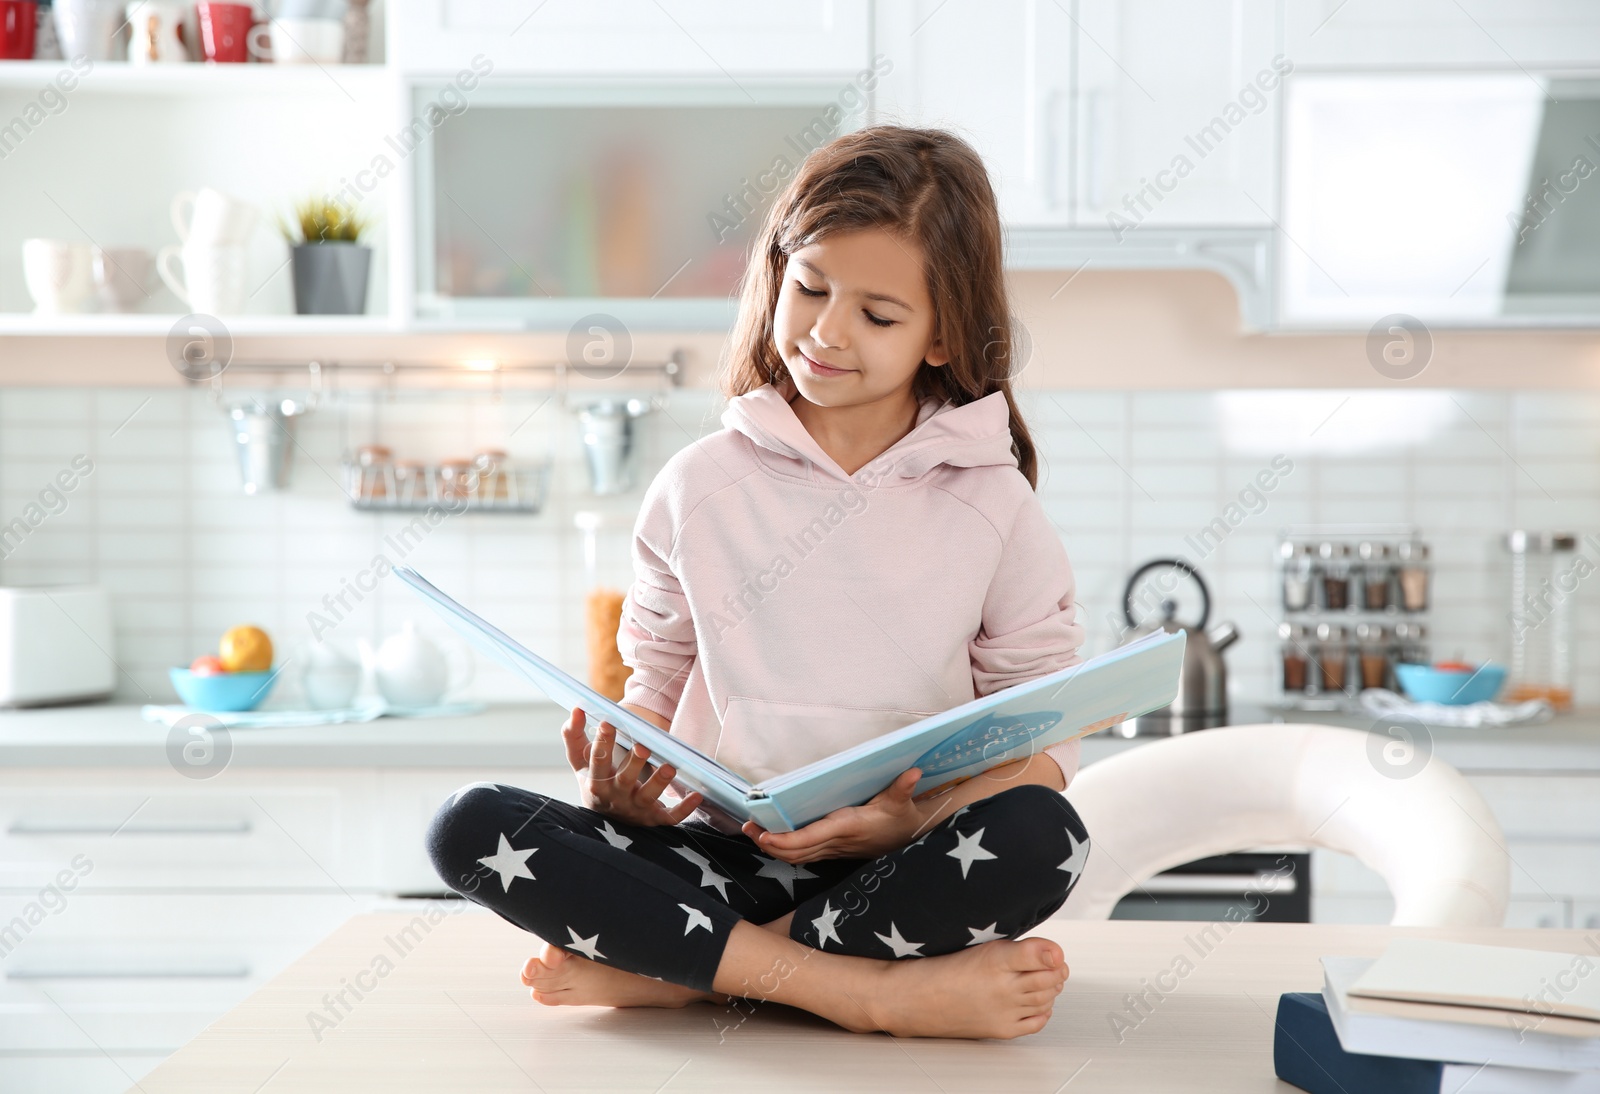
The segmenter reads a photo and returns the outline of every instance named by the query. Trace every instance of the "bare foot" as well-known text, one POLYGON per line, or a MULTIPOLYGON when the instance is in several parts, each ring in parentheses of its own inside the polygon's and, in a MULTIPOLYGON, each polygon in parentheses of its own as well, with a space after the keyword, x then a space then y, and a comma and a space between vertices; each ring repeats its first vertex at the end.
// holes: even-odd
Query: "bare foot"
POLYGON ((916 1036, 1008 1039, 1040 1031, 1048 1021, 1055 1001, 1069 974, 1060 946, 1047 938, 1035 937, 1018 941, 998 940, 943 956, 885 962, 876 987, 866 997, 852 996, 853 1007, 828 1016, 847 1028, 859 1031, 880 1030, 899 1036, 916 1036))
POLYGON ((551 1005, 679 1008, 698 1001, 721 1000, 725 998, 597 963, 579 955, 570 954, 546 942, 539 956, 528 960, 521 975, 522 982, 531 988, 532 999, 542 1004, 551 1005))

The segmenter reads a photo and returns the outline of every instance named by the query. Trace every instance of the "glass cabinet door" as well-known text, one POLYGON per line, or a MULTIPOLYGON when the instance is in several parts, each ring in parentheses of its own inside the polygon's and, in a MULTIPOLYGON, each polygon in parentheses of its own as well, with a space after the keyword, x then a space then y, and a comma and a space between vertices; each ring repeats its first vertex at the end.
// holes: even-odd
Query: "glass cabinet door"
MULTIPOLYGON (((751 241, 771 205, 810 150, 861 124, 865 97, 837 87, 752 87, 561 88, 533 85, 483 87, 460 112, 444 115, 418 150, 416 276, 416 310, 419 318, 519 320, 531 327, 559 327, 596 310, 624 321, 665 326, 726 325, 751 241)), ((419 105, 428 102, 428 88, 416 87, 419 105)))

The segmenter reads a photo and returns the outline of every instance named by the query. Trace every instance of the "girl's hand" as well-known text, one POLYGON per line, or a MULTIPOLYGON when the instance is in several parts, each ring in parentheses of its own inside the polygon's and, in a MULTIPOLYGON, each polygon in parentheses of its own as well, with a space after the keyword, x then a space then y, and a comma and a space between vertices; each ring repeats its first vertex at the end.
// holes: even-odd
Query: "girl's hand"
POLYGON ((647 762, 650 753, 643 745, 635 745, 620 769, 612 762, 617 730, 608 722, 601 722, 593 742, 589 742, 584 731, 586 716, 582 708, 574 708, 562 731, 569 761, 578 777, 582 804, 617 820, 640 826, 673 825, 688 817, 701 803, 703 797, 699 792, 692 793, 670 808, 661 802, 660 795, 676 775, 675 769, 669 763, 652 768, 647 762))
POLYGON ((862 805, 842 808, 791 833, 771 833, 752 821, 745 824, 741 830, 757 843, 763 853, 792 864, 799 864, 828 858, 870 858, 904 846, 918 835, 924 823, 924 812, 912 801, 912 792, 921 775, 919 768, 912 768, 905 772, 883 791, 862 805))

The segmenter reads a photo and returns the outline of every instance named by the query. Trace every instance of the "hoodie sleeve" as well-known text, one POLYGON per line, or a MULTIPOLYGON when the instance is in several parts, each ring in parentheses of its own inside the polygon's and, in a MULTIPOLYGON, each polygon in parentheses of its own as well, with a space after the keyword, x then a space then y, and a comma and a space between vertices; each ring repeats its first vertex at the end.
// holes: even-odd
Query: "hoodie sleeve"
MULTIPOLYGON (((1075 582, 1065 550, 1036 496, 1029 490, 1003 546, 1000 561, 985 597, 979 633, 969 644, 976 694, 982 696, 1079 663, 1085 628, 1076 619, 1075 582)), ((1060 767, 1069 786, 1079 765, 1080 741, 1075 739, 1044 749, 1060 767)))
POLYGON ((625 682, 622 703, 643 707, 672 720, 697 653, 697 642, 688 601, 668 561, 674 536, 671 517, 665 505, 652 504, 661 497, 653 488, 643 503, 635 529, 632 550, 635 577, 622 606, 617 643, 622 662, 633 670, 625 682))

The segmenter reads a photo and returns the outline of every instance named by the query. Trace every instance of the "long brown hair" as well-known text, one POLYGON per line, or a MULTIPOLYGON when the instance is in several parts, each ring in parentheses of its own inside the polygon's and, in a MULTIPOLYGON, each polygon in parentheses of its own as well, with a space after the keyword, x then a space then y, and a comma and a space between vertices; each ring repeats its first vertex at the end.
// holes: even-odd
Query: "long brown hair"
POLYGON ((791 378, 774 342, 773 319, 789 254, 832 233, 879 227, 919 243, 926 258, 927 288, 934 307, 934 331, 951 357, 944 367, 922 366, 913 378, 913 395, 918 404, 928 397, 963 405, 999 391, 1004 393, 1018 468, 1036 490, 1037 462, 1035 446, 1012 396, 1013 341, 1003 268, 1002 235, 994 194, 982 159, 963 139, 941 129, 878 125, 845 134, 808 154, 795 177, 769 208, 740 285, 740 304, 721 381, 722 394, 729 399, 791 378))

